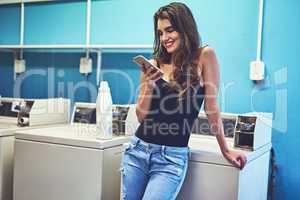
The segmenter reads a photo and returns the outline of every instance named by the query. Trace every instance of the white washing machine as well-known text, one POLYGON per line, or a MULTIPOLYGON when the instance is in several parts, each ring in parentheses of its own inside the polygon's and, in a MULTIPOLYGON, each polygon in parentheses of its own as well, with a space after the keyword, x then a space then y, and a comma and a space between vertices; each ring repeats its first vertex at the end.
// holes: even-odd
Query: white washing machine
POLYGON ((15 138, 14 133, 18 130, 26 130, 44 126, 47 124, 60 123, 67 123, 68 121, 69 112, 68 108, 69 104, 69 100, 63 99, 49 99, 29 100, 13 98, 0 98, 0 200, 13 200, 13 167, 14 145, 15 138), (19 110, 15 108, 21 102, 29 102, 30 106, 30 109, 28 109, 24 116, 18 117, 19 110), (62 106, 63 110, 55 109, 62 106), (51 111, 48 116, 48 111, 51 111), (56 108, 53 110, 53 106, 56 108), (18 122, 21 123, 18 126, 18 122), (32 116, 25 116, 30 115, 32 116))
POLYGON ((14 200, 81 200, 85 199, 92 200, 110 200, 119 199, 120 172, 119 171, 122 154, 124 149, 123 144, 129 141, 129 136, 118 136, 108 140, 103 140, 97 139, 96 128, 89 125, 77 125, 68 125, 23 131, 16 132, 15 155, 14 180, 14 200))
POLYGON ((247 164, 243 170, 237 169, 223 157, 216 139, 214 136, 202 135, 192 135, 189 144, 191 151, 188 170, 186 178, 179 194, 176 200, 218 200, 222 199, 227 200, 267 200, 269 170, 269 166, 271 143, 271 132, 272 126, 270 120, 272 115, 268 115, 269 118, 263 117, 267 114, 252 114, 254 113, 241 116, 235 115, 237 117, 235 130, 235 138, 226 138, 229 148, 239 147, 243 147, 244 151, 238 148, 233 149, 236 151, 242 151, 247 157, 247 164), (251 123, 255 122, 253 126, 244 125, 246 123, 251 123), (241 136, 242 133, 246 135, 241 136))
MULTIPOLYGON (((177 200, 218 200, 222 199, 235 200, 266 200, 267 198, 268 175, 269 169, 269 161, 271 144, 268 144, 255 151, 242 151, 246 154, 248 162, 246 166, 242 171, 232 166, 222 155, 219 149, 216 139, 209 136, 192 136, 189 145, 191 149, 191 155, 189 163, 188 172, 184 183, 177 200)), ((233 141, 228 140, 227 144, 232 145, 233 141)))
POLYGON ((72 124, 16 132, 15 155, 14 180, 14 200, 102 200, 120 200, 120 166, 122 154, 124 150, 124 144, 130 140, 130 136, 113 136, 113 138, 107 140, 99 139, 95 123, 95 104, 76 104, 72 124), (80 123, 81 121, 88 124, 80 123))
POLYGON ((8 122, 13 120, 9 120, 5 119, 6 123, 4 123, 4 118, 0 119, 0 199, 3 200, 10 200, 12 199, 13 173, 13 152, 14 136, 13 131, 9 131, 7 130, 12 130, 16 128, 16 120, 14 120, 15 124, 14 125, 12 121, 11 123, 8 122))

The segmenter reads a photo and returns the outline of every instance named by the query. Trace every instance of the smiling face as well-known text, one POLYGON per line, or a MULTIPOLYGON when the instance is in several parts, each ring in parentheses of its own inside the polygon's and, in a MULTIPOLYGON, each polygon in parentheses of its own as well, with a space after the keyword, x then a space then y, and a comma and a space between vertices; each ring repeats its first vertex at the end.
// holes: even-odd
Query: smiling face
POLYGON ((167 51, 167 52, 171 54, 178 50, 180 45, 180 36, 178 32, 173 27, 168 19, 158 19, 157 24, 157 30, 160 42, 162 45, 167 51))

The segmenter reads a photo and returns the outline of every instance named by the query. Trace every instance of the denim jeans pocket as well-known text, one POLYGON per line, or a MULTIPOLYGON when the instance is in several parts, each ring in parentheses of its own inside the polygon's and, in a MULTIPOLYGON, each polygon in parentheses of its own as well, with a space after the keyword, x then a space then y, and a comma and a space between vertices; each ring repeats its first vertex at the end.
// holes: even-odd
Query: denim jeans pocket
POLYGON ((166 167, 171 170, 169 172, 176 175, 176 176, 181 177, 185 168, 187 160, 185 157, 186 156, 179 155, 175 155, 172 153, 164 153, 163 156, 164 160, 169 164, 169 167, 166 167))
POLYGON ((164 156, 165 160, 176 165, 181 166, 181 167, 185 165, 185 159, 183 157, 179 156, 175 156, 171 154, 172 155, 165 153, 164 156))

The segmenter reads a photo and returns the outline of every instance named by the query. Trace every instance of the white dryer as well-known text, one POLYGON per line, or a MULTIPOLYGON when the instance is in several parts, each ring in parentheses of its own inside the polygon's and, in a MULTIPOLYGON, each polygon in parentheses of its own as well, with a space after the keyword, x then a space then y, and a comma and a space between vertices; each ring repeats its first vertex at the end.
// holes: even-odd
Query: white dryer
MULTIPOLYGON (((269 168, 269 162, 271 143, 268 144, 255 151, 242 151, 246 154, 248 162, 246 166, 243 170, 240 170, 231 165, 222 155, 219 149, 216 139, 209 136, 192 136, 189 144, 191 149, 191 155, 189 163, 188 172, 182 188, 177 200, 217 200, 221 199, 240 200, 250 200, 254 199, 259 200, 265 200, 267 197, 268 176, 269 168)), ((233 141, 227 140, 228 145, 233 145, 233 141)))
POLYGON ((51 124, 58 123, 67 123, 69 119, 69 100, 60 98, 54 99, 34 99, 30 100, 15 98, 5 98, 1 97, 0 100, 0 200, 13 200, 13 167, 14 145, 15 138, 14 133, 18 130, 26 130, 51 124), (28 106, 23 110, 21 106, 22 102, 28 106), (19 110, 24 111, 21 115, 19 110))
POLYGON ((111 139, 106 140, 100 139, 95 123, 95 104, 80 104, 76 103, 74 110, 73 119, 71 124, 16 132, 15 155, 14 180, 14 200, 81 200, 85 199, 94 200, 119 200, 120 196, 120 165, 122 154, 124 148, 123 144, 129 141, 130 137, 125 135, 115 136, 111 139))
POLYGON ((108 140, 103 140, 97 139, 96 128, 91 127, 91 125, 86 126, 80 125, 64 125, 59 126, 16 132, 15 155, 14 182, 14 200, 77 200, 88 199, 92 200, 109 199, 119 199, 120 172, 119 171, 121 158, 123 150, 123 144, 129 140, 129 136, 118 136, 108 140))
MULTIPOLYGON (((269 166, 271 143, 272 115, 265 113, 248 113, 243 115, 237 115, 235 114, 229 117, 236 119, 236 126, 233 130, 234 134, 234 138, 226 138, 229 148, 234 149, 236 151, 242 151, 247 157, 247 164, 243 170, 237 169, 223 157, 216 139, 214 136, 202 135, 196 135, 192 134, 189 144, 191 151, 187 175, 177 200, 218 200, 222 199, 231 200, 267 200, 269 170, 269 166), (239 149, 242 147, 244 150, 239 149)), ((224 124, 224 118, 222 118, 224 124)))
POLYGON ((16 123, 16 119, 11 120, 3 118, 0 118, 0 200, 11 200, 13 191, 12 192, 13 180, 13 153, 14 135, 12 130, 15 130, 17 127, 16 123))

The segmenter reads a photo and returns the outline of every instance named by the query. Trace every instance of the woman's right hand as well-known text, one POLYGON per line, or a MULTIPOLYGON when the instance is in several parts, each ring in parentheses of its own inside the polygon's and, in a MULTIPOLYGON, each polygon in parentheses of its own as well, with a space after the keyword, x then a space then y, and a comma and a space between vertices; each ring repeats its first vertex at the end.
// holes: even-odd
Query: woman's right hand
POLYGON ((137 102, 136 111, 137 117, 139 122, 142 122, 148 113, 150 108, 150 104, 151 104, 153 90, 155 86, 155 81, 162 77, 162 73, 156 70, 149 67, 148 69, 145 65, 142 65, 141 84, 140 89, 140 93, 137 102))
POLYGON ((142 65, 142 71, 144 74, 144 78, 145 78, 144 80, 147 85, 151 87, 153 87, 155 85, 155 81, 156 81, 160 78, 161 78, 163 74, 155 69, 150 67, 145 67, 145 65, 142 65))

